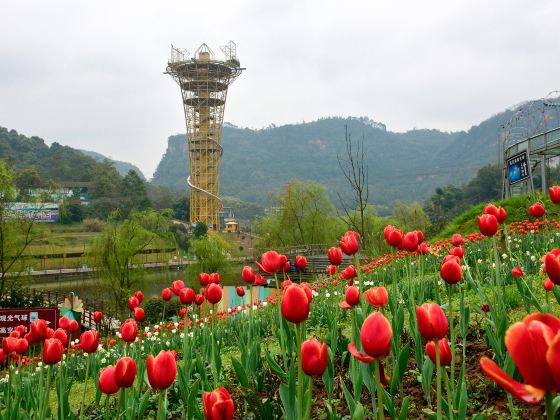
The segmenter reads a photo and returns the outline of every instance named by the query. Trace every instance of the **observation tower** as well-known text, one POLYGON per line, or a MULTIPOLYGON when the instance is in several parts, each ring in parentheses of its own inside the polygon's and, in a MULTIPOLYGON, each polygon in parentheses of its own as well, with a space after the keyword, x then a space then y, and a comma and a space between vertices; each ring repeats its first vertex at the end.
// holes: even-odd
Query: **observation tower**
POLYGON ((193 58, 188 51, 171 46, 171 57, 165 73, 170 75, 180 86, 186 122, 189 166, 189 174, 187 181, 190 192, 190 224, 202 222, 213 230, 220 231, 220 210, 222 206, 220 196, 220 162, 223 151, 221 144, 222 138, 223 117, 228 87, 244 70, 236 56, 236 44, 231 40, 227 45, 220 48, 224 55, 224 59, 216 59, 212 50, 204 43, 196 50, 193 58))

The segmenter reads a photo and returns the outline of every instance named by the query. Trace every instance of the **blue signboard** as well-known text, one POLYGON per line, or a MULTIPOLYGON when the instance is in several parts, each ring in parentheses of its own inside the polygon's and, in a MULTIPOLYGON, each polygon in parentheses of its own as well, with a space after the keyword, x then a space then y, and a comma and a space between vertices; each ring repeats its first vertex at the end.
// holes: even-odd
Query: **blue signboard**
POLYGON ((511 157, 506 160, 507 173, 509 185, 510 185, 527 180, 530 176, 528 155, 526 150, 511 157))

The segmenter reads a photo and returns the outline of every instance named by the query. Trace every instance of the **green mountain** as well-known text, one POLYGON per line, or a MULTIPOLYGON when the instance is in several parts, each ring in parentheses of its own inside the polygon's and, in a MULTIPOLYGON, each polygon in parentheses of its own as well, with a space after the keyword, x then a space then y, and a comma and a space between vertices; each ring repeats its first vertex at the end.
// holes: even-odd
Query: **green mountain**
POLYGON ((140 169, 136 166, 130 163, 111 159, 99 153, 93 151, 89 151, 77 149, 85 155, 90 157, 94 159, 98 162, 103 162, 106 160, 112 163, 115 168, 121 176, 126 176, 130 170, 134 171, 139 175, 141 179, 145 181, 146 179, 144 175, 140 169))
MULTIPOLYGON (((435 187, 450 183, 461 184, 471 178, 480 167, 497 159, 498 122, 509 119, 505 112, 465 132, 448 133, 435 130, 413 130, 403 133, 388 132, 384 126, 365 118, 327 118, 308 123, 288 125, 256 130, 225 125, 223 129, 222 195, 238 197, 246 201, 266 203, 268 192, 280 188, 291 179, 313 180, 328 185, 331 198, 349 189, 338 165, 337 156, 345 157, 345 125, 353 140, 364 139, 369 169, 370 201, 382 205, 388 205, 396 199, 407 201, 423 200, 430 196, 435 187)), ((168 138, 168 147, 153 177, 153 183, 179 189, 185 189, 188 172, 188 164, 185 135, 175 135, 168 138)))

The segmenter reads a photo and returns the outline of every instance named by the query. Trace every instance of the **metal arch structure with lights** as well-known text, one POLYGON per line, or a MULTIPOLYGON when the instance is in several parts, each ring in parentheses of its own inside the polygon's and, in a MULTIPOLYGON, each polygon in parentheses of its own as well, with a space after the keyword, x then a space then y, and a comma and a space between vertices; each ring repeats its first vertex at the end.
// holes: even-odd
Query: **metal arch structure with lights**
POLYGON ((502 198, 528 193, 535 194, 535 187, 533 174, 540 168, 541 182, 540 190, 545 195, 547 191, 546 178, 546 167, 553 158, 557 163, 560 156, 560 91, 552 91, 543 99, 529 102, 519 107, 509 121, 502 127, 503 135, 503 179, 502 198), (513 164, 517 160, 526 163, 526 177, 521 176, 519 181, 515 180, 514 173, 520 169, 513 164))
POLYGON ((221 48, 225 59, 216 59, 212 50, 204 42, 196 51, 192 58, 188 51, 171 46, 171 57, 167 65, 165 74, 170 75, 180 87, 186 121, 189 170, 187 181, 189 187, 190 207, 190 221, 191 225, 201 222, 213 230, 220 231, 220 210, 222 206, 220 195, 220 164, 222 153, 222 138, 223 118, 228 88, 245 69, 240 67, 240 63, 236 56, 236 44, 232 41, 221 48))

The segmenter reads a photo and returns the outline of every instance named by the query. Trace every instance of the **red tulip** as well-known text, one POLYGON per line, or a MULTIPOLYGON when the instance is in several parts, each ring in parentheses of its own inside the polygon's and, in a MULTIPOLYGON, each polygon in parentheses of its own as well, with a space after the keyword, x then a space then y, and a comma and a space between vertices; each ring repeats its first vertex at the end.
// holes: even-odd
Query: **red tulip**
POLYGON ((58 339, 54 338, 50 338, 45 340, 43 347, 42 359, 44 363, 50 365, 57 364, 62 358, 63 352, 64 354, 64 349, 62 343, 58 339))
POLYGON ((117 361, 115 368, 114 377, 115 383, 118 387, 125 388, 132 386, 137 372, 137 367, 136 363, 133 358, 127 357, 123 357, 117 361))
POLYGON ((460 247, 456 247, 449 250, 449 255, 453 255, 458 257, 459 258, 463 258, 465 250, 465 249, 460 247))
POLYGON ((293 284, 284 290, 281 303, 281 312, 285 319, 293 323, 300 323, 304 321, 308 318, 310 307, 310 303, 311 299, 309 299, 308 294, 305 287, 297 284, 293 284))
POLYGON ((481 310, 486 313, 490 311, 490 308, 488 304, 484 304, 481 306, 481 310))
POLYGON ((331 265, 338 266, 341 264, 342 260, 342 252, 339 248, 335 247, 331 247, 330 249, 329 247, 327 254, 331 265))
POLYGON ((305 256, 297 255, 295 258, 295 264, 298 269, 304 271, 307 265, 307 259, 305 256))
POLYGON ((244 266, 242 270, 242 276, 243 280, 247 283, 254 283, 255 279, 255 274, 253 268, 249 266, 244 266))
POLYGON ((549 196, 551 201, 555 204, 556 204, 560 203, 560 186, 553 186, 549 188, 549 196))
POLYGON ((549 278, 546 278, 543 282, 543 287, 547 292, 553 290, 555 285, 549 278))
POLYGON ((425 238, 424 237, 423 232, 419 230, 415 231, 413 232, 415 232, 417 236, 418 242, 419 245, 423 243, 425 238))
POLYGON ((545 215, 546 211, 544 207, 540 202, 536 202, 531 206, 529 208, 529 212, 533 217, 538 218, 539 218, 545 215))
POLYGON ((20 354, 20 355, 25 353, 27 350, 29 345, 28 341, 24 338, 19 338, 17 340, 15 349, 16 353, 20 354))
POLYGON ((127 319, 121 326, 121 336, 124 342, 134 342, 136 339, 137 332, 138 328, 136 323, 137 322, 131 319, 127 319))
POLYGON ((138 322, 139 322, 143 321, 145 317, 145 313, 143 309, 140 307, 136 307, 134 310, 134 319, 138 322))
POLYGON ((301 355, 302 367, 305 374, 309 376, 315 376, 317 377, 322 376, 327 366, 328 358, 328 348, 325 343, 321 344, 317 339, 311 338, 302 343, 301 348, 301 355))
POLYGON ((268 251, 263 253, 261 257, 261 262, 255 261, 260 270, 268 274, 276 273, 281 267, 283 267, 286 261, 284 256, 279 255, 276 251, 268 251))
POLYGON ((550 314, 537 313, 526 316, 523 320, 512 325, 507 331, 505 337, 505 344, 525 384, 516 381, 500 369, 497 364, 485 356, 479 361, 483 371, 487 376, 516 397, 529 404, 536 404, 543 398, 546 391, 556 393, 560 391, 560 349, 558 345, 560 341, 560 319, 550 314))
POLYGON ((390 353, 391 347, 392 329, 390 323, 381 312, 373 312, 363 322, 360 334, 361 343, 365 353, 358 351, 355 343, 349 343, 348 349, 352 355, 362 362, 370 363, 377 359, 383 359, 390 353))
MULTIPOLYGON (((79 325, 77 321, 75 320, 70 320, 67 330, 69 333, 73 333, 79 330, 79 325)), ((48 331, 50 329, 47 329, 47 333, 48 331)))
POLYGON ((448 331, 448 321, 441 307, 435 303, 426 303, 416 308, 417 322, 419 331, 424 338, 429 341, 441 340, 445 337, 448 331))
POLYGON ((180 290, 184 288, 185 286, 184 282, 181 280, 176 280, 172 282, 171 291, 177 296, 179 296, 180 290))
POLYGON ((393 247, 400 247, 402 244, 404 240, 404 236, 402 230, 398 229, 393 226, 389 225, 385 227, 384 232, 384 236, 388 244, 393 247))
POLYGON ((359 234, 354 231, 349 231, 345 233, 345 234, 339 242, 340 249, 347 255, 351 256, 358 252, 359 248, 359 234))
POLYGON ((507 218, 507 214, 504 208, 503 207, 499 207, 498 210, 498 215, 496 216, 499 223, 504 223, 507 218))
POLYGON ((182 304, 192 304, 194 301, 196 296, 195 292, 192 288, 186 287, 180 290, 179 298, 182 304))
POLYGON ((204 301, 204 296, 201 294, 197 294, 195 298, 195 304, 198 306, 202 305, 204 301))
POLYGON ((560 284, 560 249, 556 248, 558 249, 554 249, 545 255, 544 260, 545 271, 550 279, 554 284, 560 284))
POLYGON ((142 292, 140 291, 138 291, 134 293, 134 297, 136 297, 137 298, 139 303, 141 304, 144 300, 144 296, 142 292))
POLYGON ((58 328, 54 333, 53 338, 55 338, 59 340, 62 343, 63 347, 67 347, 69 341, 67 332, 63 329, 62 328, 58 328))
POLYGON ((103 393, 109 395, 114 394, 119 391, 120 387, 116 384, 115 377, 115 370, 116 370, 115 366, 108 366, 101 370, 98 381, 99 390, 103 393))
POLYGON ((31 326, 31 330, 33 334, 39 341, 45 339, 47 336, 47 329, 48 327, 46 321, 42 319, 38 319, 32 323, 31 326))
POLYGON ((162 298, 164 301, 168 301, 171 299, 172 295, 172 291, 170 288, 167 288, 163 289, 161 294, 162 298))
POLYGON ((209 274, 209 281, 210 283, 219 284, 220 282, 220 278, 219 273, 213 273, 209 274))
POLYGON ((200 285, 202 286, 206 286, 211 282, 210 280, 210 276, 208 273, 202 272, 198 275, 200 285))
POLYGON ((164 351, 162 350, 156 357, 149 355, 146 361, 146 367, 149 381, 152 388, 159 390, 168 389, 174 381, 176 377, 177 367, 176 359, 171 351, 164 351))
POLYGON ((255 280, 254 285, 257 286, 261 286, 265 284, 265 280, 263 276, 259 274, 256 274, 255 276, 255 280))
POLYGON ((347 280, 351 280, 357 276, 357 273, 353 265, 351 265, 341 272, 341 277, 347 280))
POLYGON ((2 339, 2 347, 3 351, 6 355, 10 355, 12 353, 16 351, 16 347, 18 338, 13 337, 6 337, 2 339))
POLYGON ((326 271, 329 275, 333 276, 332 275, 336 274, 337 270, 337 266, 331 264, 326 267, 326 271))
POLYGON ((179 314, 180 318, 183 318, 187 312, 186 307, 185 309, 184 307, 179 310, 179 314))
POLYGON ((498 217, 498 207, 493 204, 489 204, 485 206, 483 210, 483 214, 494 215, 497 219, 498 217))
POLYGON ((222 288, 219 284, 211 283, 210 283, 206 289, 206 299, 212 304, 217 304, 222 298, 222 288))
POLYGON ((66 317, 60 317, 58 323, 59 327, 65 330, 68 330, 70 319, 66 317))
POLYGON ((339 302, 339 306, 344 309, 350 309, 355 306, 359 304, 360 297, 359 293, 359 289, 353 286, 350 286, 346 288, 345 295, 345 301, 339 302))
POLYGON ((236 292, 239 297, 243 297, 245 294, 245 290, 242 286, 238 286, 236 289, 236 292))
POLYGON ((140 303, 138 299, 137 298, 133 296, 128 299, 128 306, 130 310, 131 311, 132 311, 137 307, 138 307, 140 303))
POLYGON ((415 231, 411 232, 409 232, 405 234, 403 242, 403 247, 410 252, 416 251, 418 247, 418 237, 415 231))
POLYGON ((93 330, 89 330, 81 334, 80 341, 80 346, 85 353, 94 353, 97 351, 99 339, 99 333, 93 330))
POLYGON ((519 267, 517 266, 513 268, 511 272, 512 275, 517 278, 522 278, 524 277, 524 273, 522 269, 519 267))
POLYGON ((454 233, 456 234, 453 234, 451 239, 451 243, 454 247, 458 247, 464 244, 465 242, 465 241, 459 233, 454 233))
POLYGON ((286 261, 283 266, 282 269, 284 273, 285 271, 285 273, 290 271, 290 269, 291 265, 289 261, 286 261))
POLYGON ((428 253, 430 249, 428 244, 426 242, 422 242, 418 247, 417 253, 418 252, 421 254, 426 254, 428 253))
POLYGON ((388 303, 388 292, 384 286, 380 286, 378 287, 373 287, 367 290, 364 294, 366 301, 375 308, 379 308, 383 306, 388 303))
MULTIPOLYGON (((438 343, 440 355, 440 366, 448 366, 451 364, 452 354, 449 344, 448 339, 444 338, 440 340, 439 339, 438 343)), ((427 354, 433 363, 436 364, 436 354, 435 341, 429 341, 426 345, 425 349, 427 354)))
POLYGON ((478 224, 480 232, 485 236, 491 236, 495 235, 498 229, 498 220, 494 215, 490 214, 484 214, 478 217, 478 224))
POLYGON ((95 311, 93 317, 95 323, 97 324, 101 322, 102 320, 103 315, 101 311, 95 311))
POLYGON ((455 260, 449 259, 451 260, 444 261, 440 269, 440 276, 446 283, 450 284, 454 284, 460 282, 462 278, 462 269, 460 264, 455 260))
POLYGON ((205 420, 232 420, 234 416, 234 412, 235 408, 234 403, 229 393, 226 388, 219 388, 212 392, 204 392, 203 396, 204 414, 205 420))

